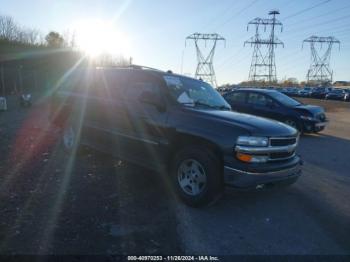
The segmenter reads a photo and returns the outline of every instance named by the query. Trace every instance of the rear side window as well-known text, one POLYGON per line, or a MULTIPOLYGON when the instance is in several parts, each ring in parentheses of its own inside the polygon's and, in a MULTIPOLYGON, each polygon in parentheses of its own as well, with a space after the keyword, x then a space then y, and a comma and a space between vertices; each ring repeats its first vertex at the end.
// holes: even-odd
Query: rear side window
POLYGON ((130 78, 129 83, 126 87, 123 92, 124 98, 128 99, 129 100, 137 102, 142 93, 146 91, 151 92, 156 96, 160 96, 160 80, 153 76, 154 75, 150 75, 143 73, 134 73, 130 78))
POLYGON ((77 69, 76 70, 68 74, 64 77, 62 81, 59 81, 57 87, 59 91, 69 92, 76 93, 83 93, 89 89, 92 84, 93 78, 93 71, 89 70, 77 69))
POLYGON ((228 102, 237 103, 245 103, 246 95, 246 93, 244 92, 235 92, 231 94, 226 97, 226 99, 228 102))
POLYGON ((268 97, 263 94, 255 93, 249 93, 248 98, 248 104, 256 105, 261 106, 265 106, 272 103, 273 102, 271 98, 268 97))
POLYGON ((94 84, 91 90, 91 94, 96 97, 114 99, 118 99, 122 98, 122 90, 125 86, 127 82, 128 74, 126 71, 120 70, 106 69, 102 70, 96 70, 94 78, 94 84))

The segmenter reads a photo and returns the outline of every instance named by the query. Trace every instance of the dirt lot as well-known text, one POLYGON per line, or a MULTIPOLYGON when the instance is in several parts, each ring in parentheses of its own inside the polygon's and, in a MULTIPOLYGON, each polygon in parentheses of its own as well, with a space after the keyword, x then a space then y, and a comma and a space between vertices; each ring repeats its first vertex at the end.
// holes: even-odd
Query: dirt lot
POLYGON ((260 191, 243 191, 227 190, 223 198, 215 205, 201 209, 192 209, 175 200, 162 176, 140 168, 126 164, 99 153, 82 149, 73 160, 60 151, 56 142, 58 134, 47 123, 45 103, 38 102, 30 109, 21 109, 14 106, 7 112, 0 112, 0 254, 195 254, 223 255, 228 254, 350 254, 350 156, 350 103, 308 100, 312 104, 321 103, 327 110, 331 123, 321 135, 306 135, 301 138, 299 152, 305 161, 304 174, 296 184, 288 188, 277 188, 260 191))

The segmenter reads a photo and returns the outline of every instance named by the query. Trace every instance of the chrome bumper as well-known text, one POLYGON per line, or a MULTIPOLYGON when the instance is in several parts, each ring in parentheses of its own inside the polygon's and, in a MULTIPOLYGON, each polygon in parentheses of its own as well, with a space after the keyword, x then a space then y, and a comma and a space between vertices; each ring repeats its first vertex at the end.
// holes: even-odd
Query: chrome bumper
POLYGON ((320 123, 315 123, 315 127, 324 127, 329 123, 327 122, 318 122, 320 123))
POLYGON ((290 182, 292 183, 298 179, 302 172, 301 167, 300 161, 298 164, 290 168, 276 171, 266 172, 248 172, 243 170, 239 170, 228 166, 224 166, 224 178, 225 184, 236 187, 244 188, 255 187, 260 186, 258 185, 273 184, 283 182, 290 182))

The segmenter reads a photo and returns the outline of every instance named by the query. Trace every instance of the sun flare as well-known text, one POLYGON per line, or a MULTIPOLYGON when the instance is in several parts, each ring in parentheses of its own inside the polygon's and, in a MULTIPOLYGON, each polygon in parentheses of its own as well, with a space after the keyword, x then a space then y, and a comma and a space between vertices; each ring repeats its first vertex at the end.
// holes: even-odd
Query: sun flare
POLYGON ((129 45, 126 36, 118 30, 116 26, 107 22, 91 20, 92 21, 82 21, 78 23, 75 27, 76 35, 76 42, 78 47, 85 52, 89 57, 94 57, 98 56, 102 54, 119 55, 127 56, 129 52, 129 45))

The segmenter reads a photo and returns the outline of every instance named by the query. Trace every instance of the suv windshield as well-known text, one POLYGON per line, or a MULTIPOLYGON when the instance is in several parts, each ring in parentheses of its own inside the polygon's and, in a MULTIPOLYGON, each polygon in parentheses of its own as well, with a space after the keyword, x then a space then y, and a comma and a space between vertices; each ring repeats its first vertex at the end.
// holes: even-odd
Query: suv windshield
POLYGON ((231 110, 230 106, 224 99, 212 86, 205 82, 185 77, 175 76, 170 76, 168 75, 163 77, 170 91, 171 96, 179 103, 186 106, 191 106, 193 107, 198 106, 219 109, 231 110))
POLYGON ((276 92, 271 92, 270 95, 276 100, 282 104, 289 107, 301 105, 302 104, 298 101, 288 96, 283 94, 284 93, 276 92))

